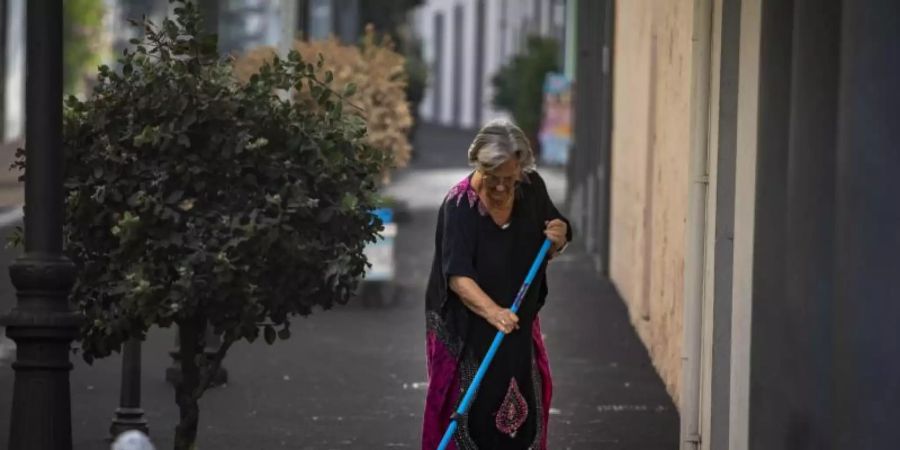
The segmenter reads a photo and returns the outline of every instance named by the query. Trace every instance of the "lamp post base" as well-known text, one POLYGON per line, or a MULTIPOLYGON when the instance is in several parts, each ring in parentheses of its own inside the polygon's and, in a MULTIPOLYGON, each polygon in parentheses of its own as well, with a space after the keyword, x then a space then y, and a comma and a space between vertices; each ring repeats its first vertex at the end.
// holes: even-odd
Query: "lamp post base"
POLYGON ((110 427, 110 439, 113 440, 122 433, 132 430, 138 430, 145 434, 149 435, 149 430, 147 422, 144 416, 144 410, 141 408, 120 408, 116 409, 114 418, 110 427))
POLYGON ((122 380, 119 406, 116 410, 110 429, 110 438, 113 440, 123 432, 131 430, 138 430, 148 435, 147 421, 144 417, 144 411, 141 407, 141 362, 142 344, 141 340, 133 338, 123 344, 122 351, 122 380))

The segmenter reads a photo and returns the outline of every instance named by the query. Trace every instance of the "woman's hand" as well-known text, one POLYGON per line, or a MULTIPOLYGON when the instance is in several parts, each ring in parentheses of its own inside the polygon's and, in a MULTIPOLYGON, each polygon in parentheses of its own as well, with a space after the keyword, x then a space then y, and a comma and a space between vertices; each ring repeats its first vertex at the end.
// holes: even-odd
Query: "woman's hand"
POLYGON ((567 242, 567 237, 568 227, 565 221, 558 219, 554 219, 546 222, 546 227, 544 232, 545 236, 551 240, 553 244, 553 254, 563 247, 564 247, 567 242))
POLYGON ((467 308, 486 320, 490 324, 503 333, 508 334, 519 328, 518 323, 519 319, 511 310, 498 306, 478 285, 474 280, 468 277, 460 276, 451 276, 449 281, 450 289, 454 291, 460 298, 467 308))
POLYGON ((488 313, 485 318, 487 319, 489 323, 505 334, 508 334, 519 328, 518 323, 519 320, 516 314, 511 311, 510 309, 497 307, 488 313))

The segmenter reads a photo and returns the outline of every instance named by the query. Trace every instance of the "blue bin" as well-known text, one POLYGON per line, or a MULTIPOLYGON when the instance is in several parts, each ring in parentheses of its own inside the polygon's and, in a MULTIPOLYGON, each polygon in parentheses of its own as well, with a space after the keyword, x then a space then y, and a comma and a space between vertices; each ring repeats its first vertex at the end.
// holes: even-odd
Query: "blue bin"
POLYGON ((383 223, 384 228, 379 234, 376 241, 367 245, 364 251, 371 265, 367 271, 366 276, 366 281, 371 282, 389 282, 393 281, 395 274, 394 245, 395 238, 397 234, 397 224, 393 222, 393 210, 389 208, 378 208, 371 212, 380 219, 383 223))
POLYGON ((393 223, 393 210, 390 208, 377 208, 373 210, 373 214, 377 216, 384 224, 393 223))

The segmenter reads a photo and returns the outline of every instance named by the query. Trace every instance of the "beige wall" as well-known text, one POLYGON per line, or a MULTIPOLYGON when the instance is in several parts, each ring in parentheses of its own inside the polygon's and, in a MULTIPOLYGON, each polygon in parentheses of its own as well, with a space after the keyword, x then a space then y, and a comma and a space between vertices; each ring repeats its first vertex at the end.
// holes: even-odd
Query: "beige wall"
POLYGON ((619 0, 616 5, 616 19, 611 182, 610 275, 628 305, 632 321, 650 353, 656 367, 677 405, 681 372, 682 304, 684 280, 685 226, 687 209, 690 117, 692 0, 619 0))

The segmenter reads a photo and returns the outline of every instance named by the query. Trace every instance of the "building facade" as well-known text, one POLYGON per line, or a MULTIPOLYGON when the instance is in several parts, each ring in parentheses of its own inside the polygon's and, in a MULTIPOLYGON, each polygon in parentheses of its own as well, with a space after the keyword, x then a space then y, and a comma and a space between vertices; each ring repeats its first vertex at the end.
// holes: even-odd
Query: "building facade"
POLYGON ((506 115, 491 106, 492 93, 491 78, 505 63, 522 50, 529 35, 553 36, 562 46, 566 35, 566 0, 427 0, 414 14, 414 26, 416 34, 421 41, 425 60, 430 68, 430 77, 419 113, 425 122, 463 129, 478 128, 485 120, 506 115))
POLYGON ((25 52, 25 14, 26 0, 1 0, 0 5, 0 36, 0 56, 0 71, 2 82, 0 86, 0 106, 2 110, 0 125, 3 142, 18 139, 24 132, 25 52))
POLYGON ((892 449, 900 439, 900 361, 896 357, 900 340, 900 278, 900 190, 898 136, 900 59, 900 4, 890 0, 620 0, 575 2, 577 22, 575 35, 576 131, 568 184, 571 215, 586 233, 585 249, 596 257, 598 272, 609 275, 627 304, 631 319, 681 412, 683 449, 892 449))
MULTIPOLYGON (((220 50, 225 53, 239 52, 262 46, 271 46, 286 52, 295 38, 325 39, 333 35, 346 42, 355 42, 361 35, 360 0, 196 0, 208 26, 218 33, 220 50)), ((25 32, 25 10, 28 0, 0 0, 0 97, 0 132, 3 142, 17 141, 24 134, 25 32)), ((101 51, 105 64, 114 65, 116 58, 127 45, 130 38, 138 36, 138 30, 129 23, 129 19, 146 16, 158 23, 175 6, 167 0, 103 0, 105 10, 103 47, 101 51)))

